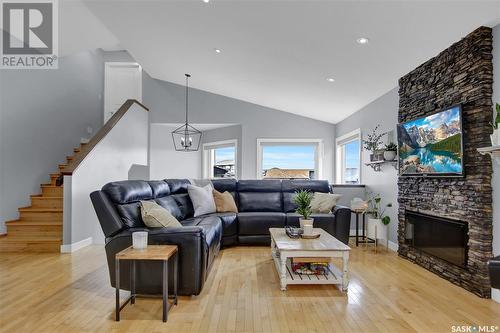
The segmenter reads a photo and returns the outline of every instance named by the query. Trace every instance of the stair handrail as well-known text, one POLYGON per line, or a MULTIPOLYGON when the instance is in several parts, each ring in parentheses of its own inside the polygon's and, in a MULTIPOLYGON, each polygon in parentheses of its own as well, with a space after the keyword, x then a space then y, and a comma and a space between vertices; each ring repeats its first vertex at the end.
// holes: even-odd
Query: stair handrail
POLYGON ((145 110, 148 111, 150 110, 140 102, 134 99, 128 99, 112 116, 99 130, 89 141, 86 145, 83 146, 80 151, 76 154, 74 159, 69 162, 68 165, 61 170, 61 175, 72 175, 75 170, 77 169, 80 164, 85 158, 93 149, 113 128, 125 114, 132 106, 133 104, 137 104, 145 110))

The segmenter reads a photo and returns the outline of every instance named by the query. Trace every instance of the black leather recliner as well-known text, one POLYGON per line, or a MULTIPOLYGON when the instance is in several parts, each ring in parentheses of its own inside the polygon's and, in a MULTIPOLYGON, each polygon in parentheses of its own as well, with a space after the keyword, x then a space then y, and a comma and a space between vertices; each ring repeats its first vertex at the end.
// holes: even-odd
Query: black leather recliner
MULTIPOLYGON (((133 180, 108 183, 99 191, 92 192, 90 196, 106 238, 106 251, 111 284, 115 286, 115 254, 131 245, 132 241, 131 233, 135 231, 149 231, 148 244, 171 244, 179 246, 179 277, 178 294, 183 295, 196 295, 201 292, 203 285, 221 246, 227 246, 241 244, 259 244, 266 245, 270 244, 269 228, 290 225, 298 225, 299 214, 294 213, 296 207, 292 199, 296 190, 305 189, 314 192, 330 192, 328 181, 306 180, 245 180, 221 179, 212 181, 215 189, 230 192, 233 196, 238 207, 239 213, 217 213, 193 217, 193 207, 187 191, 188 179, 167 179, 163 181, 143 181, 133 180), (181 223, 184 227, 172 228, 147 228, 142 221, 139 204, 140 200, 153 200, 170 211, 181 223)), ((346 244, 348 244, 351 210, 345 207, 337 206, 332 214, 313 214, 316 226, 322 228, 346 244)), ((138 263, 136 287, 138 293, 151 294, 161 293, 161 264, 153 262, 138 263)), ((130 269, 126 261, 121 266, 121 289, 129 290, 130 269)))

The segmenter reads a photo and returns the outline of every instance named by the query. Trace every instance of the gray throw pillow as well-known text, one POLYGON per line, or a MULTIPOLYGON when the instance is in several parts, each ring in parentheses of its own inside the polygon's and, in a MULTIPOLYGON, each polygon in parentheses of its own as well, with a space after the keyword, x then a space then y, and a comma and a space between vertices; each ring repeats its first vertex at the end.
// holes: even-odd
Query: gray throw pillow
POLYGON ((215 202, 213 196, 213 188, 210 184, 203 187, 200 187, 192 185, 187 186, 188 193, 193 205, 194 211, 194 217, 207 214, 214 213, 216 212, 216 207, 215 202))
POLYGON ((146 226, 151 228, 158 227, 180 227, 182 226, 180 222, 166 209, 153 201, 141 201, 140 204, 141 212, 141 216, 146 226))

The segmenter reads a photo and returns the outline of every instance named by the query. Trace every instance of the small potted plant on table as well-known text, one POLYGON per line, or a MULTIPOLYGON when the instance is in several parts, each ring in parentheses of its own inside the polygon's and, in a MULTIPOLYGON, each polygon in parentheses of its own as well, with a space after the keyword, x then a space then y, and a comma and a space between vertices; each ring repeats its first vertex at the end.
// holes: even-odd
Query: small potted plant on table
POLYGON ((391 142, 385 146, 384 155, 384 160, 389 161, 394 161, 397 155, 397 146, 395 143, 391 142))
POLYGON ((301 190, 296 192, 293 200, 297 206, 296 213, 303 217, 299 219, 300 227, 303 228, 305 224, 313 225, 313 219, 310 217, 312 213, 311 207, 311 203, 313 195, 311 192, 305 190, 301 190))

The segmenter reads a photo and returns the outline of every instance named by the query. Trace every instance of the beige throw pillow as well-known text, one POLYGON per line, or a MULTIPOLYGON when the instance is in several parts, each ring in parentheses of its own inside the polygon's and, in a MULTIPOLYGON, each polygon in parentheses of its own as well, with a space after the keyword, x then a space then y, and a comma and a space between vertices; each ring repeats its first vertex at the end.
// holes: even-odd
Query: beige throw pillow
POLYGON ((219 213, 226 212, 232 212, 237 213, 238 211, 236 204, 232 195, 227 191, 226 191, 222 193, 214 189, 213 191, 213 195, 216 207, 216 211, 219 213))
POLYGON ((180 222, 166 209, 153 201, 140 201, 141 215, 144 222, 146 226, 151 228, 160 227, 180 227, 182 226, 180 222))
POLYGON ((311 204, 311 208, 313 213, 330 213, 335 206, 336 206, 337 202, 342 195, 327 193, 315 192, 312 199, 311 204))

